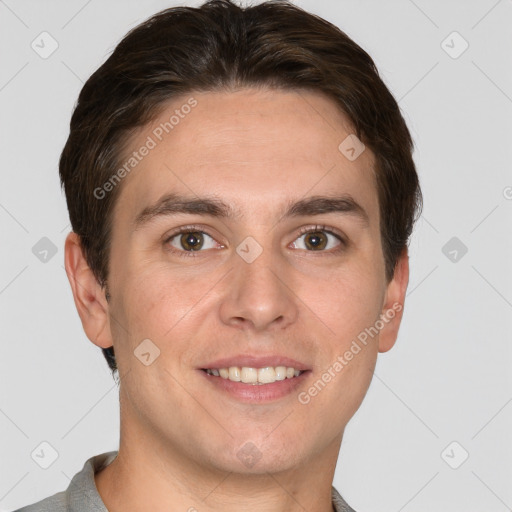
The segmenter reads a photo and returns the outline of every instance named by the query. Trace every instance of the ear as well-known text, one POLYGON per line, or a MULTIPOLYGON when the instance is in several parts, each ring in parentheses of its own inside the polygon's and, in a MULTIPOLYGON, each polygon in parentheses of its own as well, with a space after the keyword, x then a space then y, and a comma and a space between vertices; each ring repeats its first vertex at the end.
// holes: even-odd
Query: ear
POLYGON ((108 305, 105 295, 105 289, 101 287, 89 266, 83 254, 79 236, 72 231, 67 237, 65 243, 65 268, 71 287, 75 304, 87 337, 96 345, 102 348, 107 348, 113 346, 108 314, 108 305))
POLYGON ((407 247, 402 252, 396 264, 393 277, 387 287, 383 308, 381 315, 384 325, 379 334, 379 352, 386 352, 392 348, 396 341, 403 314, 405 297, 409 279, 409 260, 407 247))

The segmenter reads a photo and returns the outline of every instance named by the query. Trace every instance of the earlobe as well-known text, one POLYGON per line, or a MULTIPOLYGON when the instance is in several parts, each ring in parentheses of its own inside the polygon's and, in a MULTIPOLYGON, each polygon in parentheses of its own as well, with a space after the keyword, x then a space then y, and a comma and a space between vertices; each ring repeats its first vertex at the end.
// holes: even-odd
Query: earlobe
POLYGON ((403 314, 405 298, 409 277, 409 260, 407 247, 402 252, 397 262, 392 280, 388 284, 383 308, 381 316, 383 323, 383 327, 380 332, 379 337, 379 352, 386 352, 392 348, 396 341, 403 314))
POLYGON ((65 268, 72 291, 76 308, 80 317, 86 335, 93 343, 102 348, 107 348, 113 345, 110 329, 108 313, 108 306, 104 292, 86 261, 81 248, 79 235, 71 231, 67 237, 65 243, 65 268))

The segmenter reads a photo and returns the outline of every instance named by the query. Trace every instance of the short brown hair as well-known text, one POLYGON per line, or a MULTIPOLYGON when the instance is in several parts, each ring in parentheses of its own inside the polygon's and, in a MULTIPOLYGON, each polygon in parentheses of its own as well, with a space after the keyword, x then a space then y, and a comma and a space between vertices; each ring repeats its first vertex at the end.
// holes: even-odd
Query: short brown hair
MULTIPOLYGON (((111 56, 95 71, 82 88, 70 124, 70 133, 60 159, 59 169, 61 182, 64 188, 73 232, 78 234, 88 264, 101 285, 106 287, 109 270, 109 255, 113 207, 120 191, 119 185, 99 200, 95 191, 111 178, 118 166, 123 145, 132 131, 157 117, 163 105, 174 97, 195 91, 207 92, 257 86, 289 90, 306 89, 325 94, 333 100, 352 123, 357 137, 375 154, 382 243, 388 281, 392 278, 399 255, 407 245, 422 204, 421 190, 412 155, 413 142, 397 103, 381 79, 372 58, 342 31, 332 24, 284 0, 270 1, 244 8, 228 0, 210 0, 198 8, 174 7, 159 12, 129 32, 117 46, 111 56)), ((102 350, 113 373, 117 368, 112 347, 102 350)))

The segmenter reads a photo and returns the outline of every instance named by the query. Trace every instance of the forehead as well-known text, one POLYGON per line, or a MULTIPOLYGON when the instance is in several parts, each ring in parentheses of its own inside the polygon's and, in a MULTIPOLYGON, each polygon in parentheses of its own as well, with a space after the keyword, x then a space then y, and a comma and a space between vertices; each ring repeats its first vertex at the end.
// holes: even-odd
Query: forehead
POLYGON ((373 165, 375 160, 367 147, 356 160, 351 160, 338 148, 353 131, 349 122, 332 100, 320 94, 308 91, 294 91, 244 89, 234 92, 203 92, 191 93, 169 102, 154 121, 141 129, 129 140, 122 160, 127 161, 134 151, 139 153, 136 167, 123 179, 121 192, 115 213, 128 222, 134 219, 137 213, 170 191, 189 196, 212 196, 221 197, 249 218, 249 203, 255 217, 292 199, 300 199, 306 196, 345 193, 355 196, 370 210, 376 208, 377 202, 373 165), (151 147, 142 158, 139 150, 144 146, 151 147))

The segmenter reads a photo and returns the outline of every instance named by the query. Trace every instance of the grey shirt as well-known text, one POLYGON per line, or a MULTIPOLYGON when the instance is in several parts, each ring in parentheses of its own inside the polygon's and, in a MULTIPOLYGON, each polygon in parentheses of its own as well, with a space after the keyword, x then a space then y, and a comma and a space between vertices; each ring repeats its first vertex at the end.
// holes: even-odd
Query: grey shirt
MULTIPOLYGON (((111 451, 92 457, 85 462, 83 469, 74 476, 69 485, 66 491, 60 492, 38 502, 19 509, 14 512, 108 512, 108 511, 99 494, 95 485, 94 474, 102 469, 112 462, 117 455, 118 451, 111 451)), ((333 506, 336 512, 355 512, 343 499, 333 486, 332 489, 332 500, 333 506)))

